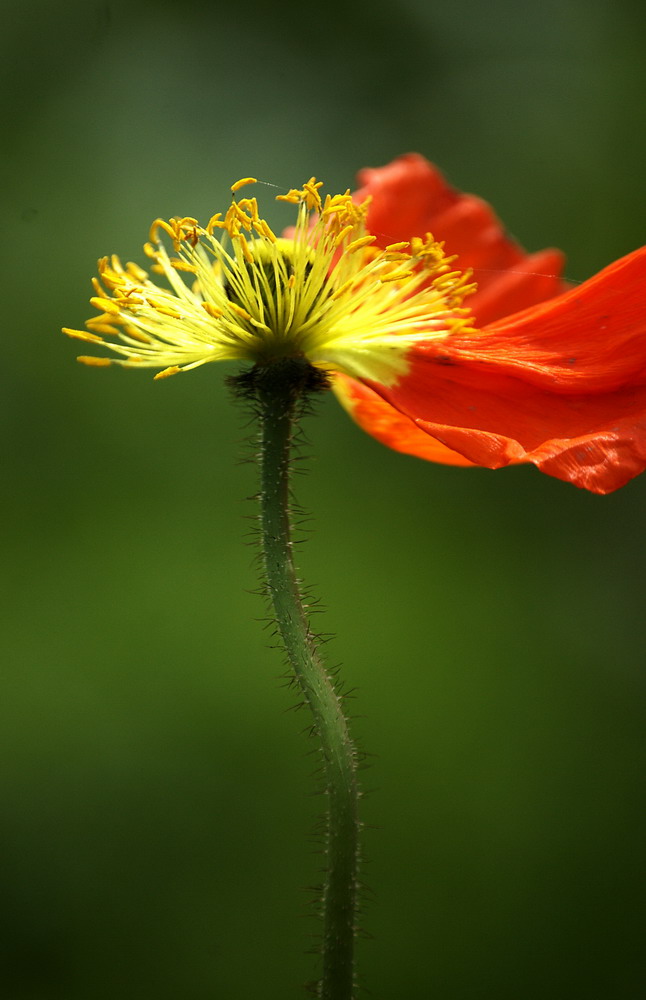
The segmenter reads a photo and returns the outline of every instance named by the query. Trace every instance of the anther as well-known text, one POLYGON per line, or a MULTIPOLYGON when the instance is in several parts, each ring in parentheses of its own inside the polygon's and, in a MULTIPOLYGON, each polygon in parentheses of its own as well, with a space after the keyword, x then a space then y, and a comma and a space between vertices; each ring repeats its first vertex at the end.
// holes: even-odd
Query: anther
POLYGON ((232 185, 230 189, 233 194, 234 194, 243 187, 248 185, 257 183, 257 179, 252 177, 246 177, 239 180, 232 185))

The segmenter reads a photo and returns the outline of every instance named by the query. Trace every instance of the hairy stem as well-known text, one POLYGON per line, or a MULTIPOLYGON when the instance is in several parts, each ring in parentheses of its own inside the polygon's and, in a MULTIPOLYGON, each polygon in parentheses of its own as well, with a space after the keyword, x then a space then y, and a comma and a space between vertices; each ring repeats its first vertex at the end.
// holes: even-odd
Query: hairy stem
POLYGON ((259 406, 261 425, 261 489, 260 496, 264 560, 268 590, 291 667, 304 698, 312 714, 315 732, 320 742, 327 794, 327 820, 325 881, 322 900, 323 934, 323 967, 317 995, 323 1000, 350 1000, 354 995, 354 971, 353 952, 356 916, 359 825, 355 752, 339 696, 322 660, 305 611, 293 560, 290 515, 290 455, 295 423, 302 409, 303 398, 310 390, 314 371, 304 362, 284 360, 258 370, 253 391, 259 406))

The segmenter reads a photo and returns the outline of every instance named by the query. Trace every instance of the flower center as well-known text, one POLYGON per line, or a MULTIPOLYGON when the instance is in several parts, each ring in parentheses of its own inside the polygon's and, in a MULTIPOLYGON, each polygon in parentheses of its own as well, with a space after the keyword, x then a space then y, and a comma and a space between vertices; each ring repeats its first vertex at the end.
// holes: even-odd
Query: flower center
POLYGON ((293 241, 280 239, 269 245, 260 238, 246 243, 244 259, 235 261, 232 266, 227 262, 222 262, 220 276, 225 297, 236 309, 240 319, 254 338, 259 360, 264 353, 268 358, 300 353, 298 332, 294 327, 294 318, 290 306, 295 298, 294 289, 298 282, 305 293, 313 267, 313 252, 304 255, 302 261, 297 261, 293 241))
MULTIPOLYGON (((278 238, 260 214, 257 199, 237 196, 240 189, 255 180, 247 177, 232 186, 233 199, 224 217, 218 212, 204 228, 192 217, 156 220, 144 249, 153 262, 152 270, 164 276, 169 288, 158 287, 136 264, 122 265, 117 257, 100 260, 94 303, 101 315, 87 323, 89 332, 67 331, 70 335, 96 343, 104 333, 119 338, 109 346, 129 365, 168 366, 156 378, 216 360, 248 360, 260 365, 284 357, 303 357, 318 367, 391 384, 407 369, 406 354, 416 342, 446 336, 467 324, 468 311, 462 307, 463 297, 473 290, 468 276, 452 270, 452 261, 430 234, 382 247, 365 226, 369 203, 355 204, 349 192, 320 198, 321 183, 314 179, 276 199, 297 207, 297 222, 289 236, 278 238), (167 251, 162 236, 171 240, 175 253, 167 251)), ((110 364, 109 359, 83 358, 89 364, 110 364)))

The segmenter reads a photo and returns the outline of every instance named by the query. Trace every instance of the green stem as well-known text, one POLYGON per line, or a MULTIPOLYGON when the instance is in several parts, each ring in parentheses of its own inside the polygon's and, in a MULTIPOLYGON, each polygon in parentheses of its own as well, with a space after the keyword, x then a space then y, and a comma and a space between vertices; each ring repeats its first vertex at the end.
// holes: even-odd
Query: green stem
POLYGON ((261 422, 261 513, 264 559, 268 590, 291 667, 313 717, 315 731, 321 743, 328 803, 326 849, 326 872, 322 903, 323 929, 323 967, 317 995, 323 1000, 351 1000, 354 994, 354 969, 353 952, 356 916, 359 831, 356 756, 339 696, 321 658, 304 609, 292 553, 290 513, 290 453, 295 423, 302 409, 303 397, 309 392, 313 371, 305 362, 284 361, 256 370, 254 394, 259 405, 261 422))

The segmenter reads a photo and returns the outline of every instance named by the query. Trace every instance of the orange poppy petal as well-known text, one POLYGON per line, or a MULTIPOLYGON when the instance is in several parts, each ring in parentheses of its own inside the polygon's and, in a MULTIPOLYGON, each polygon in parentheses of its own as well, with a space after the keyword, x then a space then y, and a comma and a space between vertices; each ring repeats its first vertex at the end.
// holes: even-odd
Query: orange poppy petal
POLYGON ((646 318, 643 307, 646 272, 646 247, 620 260, 574 290, 488 327, 482 332, 426 341, 409 351, 409 373, 391 387, 370 383, 380 396, 441 443, 478 465, 494 468, 520 461, 532 462, 547 473, 602 494, 618 488, 646 467, 646 318))
MULTIPOLYGON (((494 279, 485 285, 480 281, 476 292, 464 302, 473 312, 478 326, 482 327, 511 314, 535 305, 561 294, 567 287, 560 277, 564 264, 564 256, 559 250, 548 249, 526 256, 512 268, 495 273, 494 279)), ((455 263, 461 266, 461 260, 455 263)))
POLYGON ((347 376, 337 374, 334 379, 333 390, 342 405, 360 427, 383 444, 399 452, 439 463, 461 466, 473 466, 473 463, 460 454, 451 450, 415 425, 413 421, 396 409, 365 385, 347 376))
POLYGON ((444 241, 447 253, 459 255, 457 266, 462 270, 472 268, 478 289, 468 302, 480 326, 513 311, 528 307, 562 292, 566 286, 560 277, 564 263, 562 254, 554 249, 529 256, 517 242, 511 239, 489 205, 477 197, 460 193, 446 182, 442 174, 423 157, 417 154, 407 154, 380 168, 366 168, 357 175, 361 186, 354 196, 359 201, 371 197, 367 221, 368 230, 377 236, 378 244, 382 246, 431 232, 436 239, 444 241))
POLYGON ((646 246, 611 264, 582 284, 557 297, 488 325, 484 331, 452 337, 437 348, 432 344, 421 349, 450 357, 453 363, 476 365, 481 370, 503 372, 555 391, 587 393, 617 388, 646 375, 646 315, 644 290, 646 285, 646 246))

